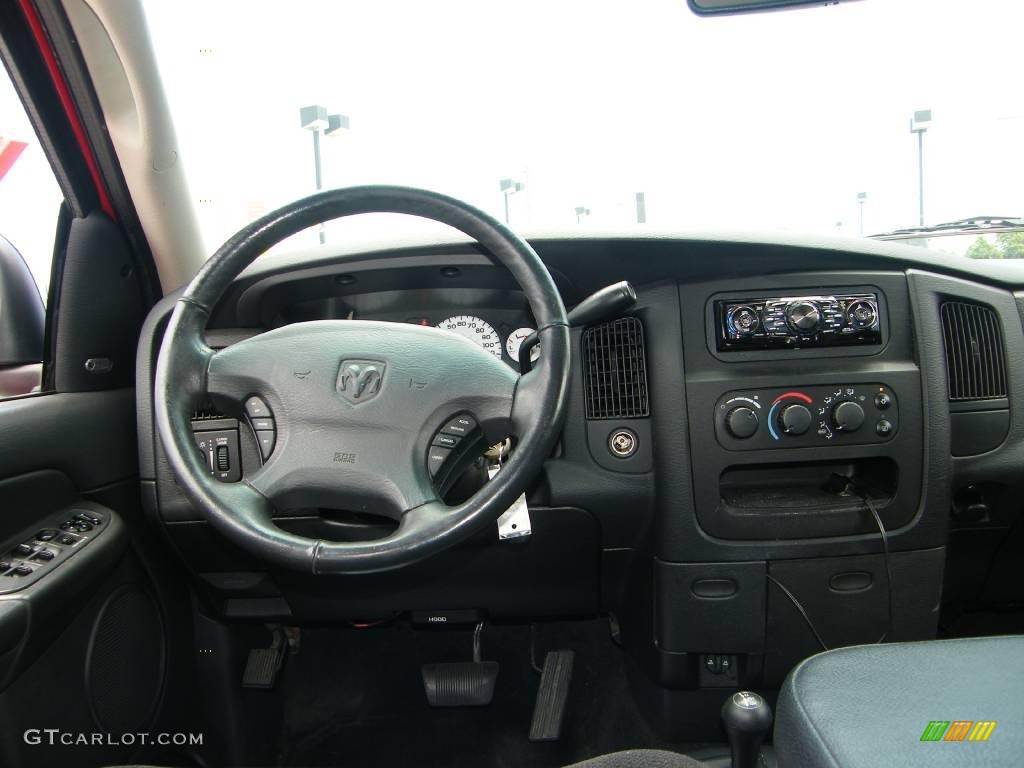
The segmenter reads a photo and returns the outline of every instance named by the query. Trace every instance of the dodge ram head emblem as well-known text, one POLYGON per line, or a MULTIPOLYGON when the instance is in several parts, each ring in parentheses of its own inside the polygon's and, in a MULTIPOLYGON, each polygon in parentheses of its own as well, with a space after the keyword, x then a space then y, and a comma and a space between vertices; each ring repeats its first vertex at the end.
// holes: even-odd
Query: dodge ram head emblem
POLYGON ((387 363, 375 360, 342 360, 339 371, 336 386, 337 391, 347 400, 354 405, 364 403, 374 398, 380 391, 387 363))

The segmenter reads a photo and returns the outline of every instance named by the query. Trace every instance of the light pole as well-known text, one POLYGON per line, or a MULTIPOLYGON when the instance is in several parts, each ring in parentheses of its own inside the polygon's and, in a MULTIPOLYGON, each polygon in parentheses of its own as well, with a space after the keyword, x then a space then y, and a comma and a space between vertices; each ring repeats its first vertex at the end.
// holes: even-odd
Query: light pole
MULTIPOLYGON (((347 116, 339 114, 328 115, 326 108, 319 105, 312 105, 300 109, 300 120, 303 128, 312 131, 313 139, 316 190, 320 191, 322 187, 322 171, 320 141, 321 133, 330 137, 336 136, 350 127, 350 122, 347 116)), ((319 240, 321 244, 325 243, 325 232, 322 224, 319 230, 319 240)))
POLYGON ((575 212, 577 219, 577 224, 581 223, 583 218, 589 216, 591 212, 588 207, 580 206, 575 207, 575 212))
POLYGON ((636 220, 638 224, 642 224, 646 222, 646 207, 645 192, 638 192, 635 194, 636 206, 636 220))
POLYGON ((861 192, 857 194, 857 199, 860 211, 860 235, 864 236, 864 207, 867 197, 867 192, 861 192))
POLYGON ((923 159, 923 138, 924 134, 929 128, 932 121, 932 114, 931 110, 920 110, 915 112, 911 120, 911 132, 917 134, 918 144, 919 168, 919 224, 922 228, 925 224, 924 207, 924 182, 923 159))
POLYGON ((509 197, 513 194, 522 191, 524 187, 523 183, 508 178, 499 181, 499 186, 504 198, 504 217, 506 225, 510 225, 510 212, 509 197))

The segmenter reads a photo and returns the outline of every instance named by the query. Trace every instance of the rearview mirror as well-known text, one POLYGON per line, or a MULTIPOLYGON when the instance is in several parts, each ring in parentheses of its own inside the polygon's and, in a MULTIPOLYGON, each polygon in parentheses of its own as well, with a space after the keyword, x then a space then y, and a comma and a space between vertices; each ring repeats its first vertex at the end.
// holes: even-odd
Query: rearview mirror
POLYGON ((850 2, 854 0, 688 0, 690 8, 699 15, 720 15, 755 12, 816 5, 820 6, 835 5, 841 1, 850 2))

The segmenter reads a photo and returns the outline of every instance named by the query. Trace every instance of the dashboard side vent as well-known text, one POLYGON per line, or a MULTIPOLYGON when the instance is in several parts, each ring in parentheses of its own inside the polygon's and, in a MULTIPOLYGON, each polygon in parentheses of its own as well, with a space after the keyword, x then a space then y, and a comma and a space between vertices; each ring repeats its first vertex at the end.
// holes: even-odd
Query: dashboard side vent
POLYGON ((943 303, 940 309, 945 348, 949 401, 968 401, 1001 398, 1008 396, 1005 354, 1000 323, 994 311, 987 306, 959 301, 948 301, 943 303))
POLYGON ((626 317, 585 329, 582 338, 583 363, 586 415, 588 419, 636 418, 650 416, 644 336, 642 323, 636 317, 626 317))

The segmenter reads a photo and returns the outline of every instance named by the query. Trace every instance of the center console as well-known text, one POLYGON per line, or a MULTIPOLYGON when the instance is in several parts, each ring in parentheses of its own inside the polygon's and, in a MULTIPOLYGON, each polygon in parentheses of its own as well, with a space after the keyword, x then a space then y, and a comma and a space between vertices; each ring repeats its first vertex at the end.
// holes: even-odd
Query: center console
POLYGON ((934 636, 944 557, 945 510, 929 511, 921 370, 917 357, 907 280, 900 272, 781 275, 690 284, 679 286, 680 337, 689 467, 658 467, 662 525, 656 551, 655 627, 660 683, 676 689, 777 686, 792 666, 821 647, 934 636), (885 529, 889 554, 885 555, 879 524, 885 529), (693 495, 684 496, 683 480, 688 480, 693 495))

